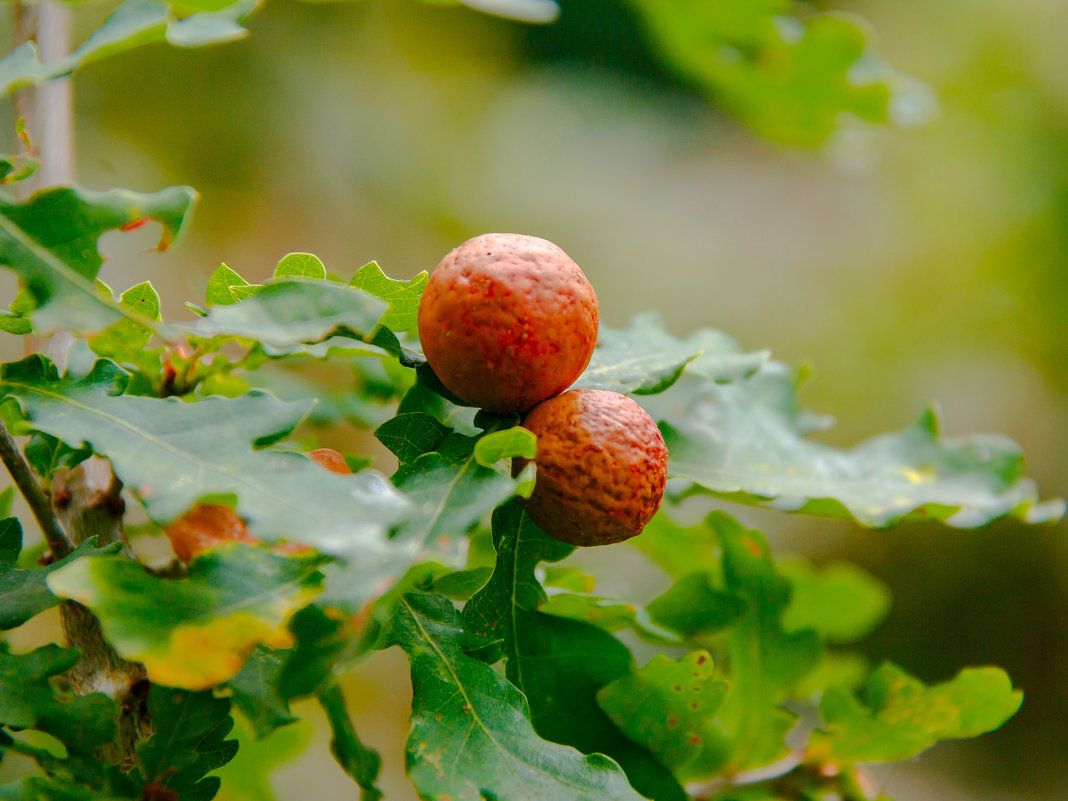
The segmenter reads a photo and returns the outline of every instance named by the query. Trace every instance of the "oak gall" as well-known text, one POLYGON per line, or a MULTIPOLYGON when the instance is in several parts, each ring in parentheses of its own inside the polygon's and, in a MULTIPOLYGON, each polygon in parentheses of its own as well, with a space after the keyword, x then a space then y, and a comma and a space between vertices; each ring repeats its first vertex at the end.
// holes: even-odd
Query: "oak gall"
MULTIPOLYGON (((545 401, 530 410, 522 424, 538 437, 536 485, 524 509, 544 532, 556 539, 574 545, 586 546, 616 543, 639 534, 659 508, 666 483, 668 453, 659 429, 646 412, 634 400, 614 392, 576 388, 545 401)), ((517 469, 526 462, 518 460, 517 469)))
POLYGON ((418 317, 419 337, 430 367, 449 391, 465 402, 495 412, 523 412, 568 388, 586 368, 596 344, 598 328, 598 305, 595 292, 578 266, 559 247, 544 239, 519 234, 491 233, 468 240, 446 255, 431 274, 421 300, 418 317))

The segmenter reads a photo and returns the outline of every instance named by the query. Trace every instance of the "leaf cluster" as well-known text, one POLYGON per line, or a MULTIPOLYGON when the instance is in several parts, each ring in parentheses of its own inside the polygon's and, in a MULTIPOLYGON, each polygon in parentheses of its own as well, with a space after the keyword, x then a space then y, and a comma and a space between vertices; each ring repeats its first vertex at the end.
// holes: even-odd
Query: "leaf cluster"
MULTIPOLYGON (((678 339, 656 315, 640 315, 624 329, 603 328, 592 361, 575 386, 632 394, 657 421, 668 445, 671 492, 644 534, 627 544, 668 578, 651 600, 602 595, 595 578, 567 562, 574 549, 545 536, 522 510, 537 468, 511 471, 512 458, 535 459, 538 442, 517 417, 468 408, 444 389, 419 349, 415 328, 426 273, 396 281, 371 261, 345 279, 311 253, 286 254, 261 282, 219 265, 185 321, 163 321, 161 297, 147 280, 117 294, 99 279, 101 235, 158 223, 164 250, 183 233, 198 195, 188 186, 147 193, 61 187, 19 200, 0 193, 0 264, 17 275, 20 290, 0 319, 0 330, 13 335, 69 333, 76 338, 61 365, 38 354, 0 367, 0 416, 47 489, 94 455, 106 458, 130 505, 125 542, 99 548, 91 537, 60 559, 23 547, 21 523, 9 513, 11 492, 0 499, 0 630, 14 629, 56 605, 90 610, 100 650, 142 666, 146 679, 127 686, 86 687, 74 678, 93 654, 53 645, 18 654, 0 640, 0 752, 34 761, 38 772, 0 788, 0 799, 208 801, 220 790, 216 772, 236 756, 233 709, 260 739, 295 722, 294 700, 316 698, 331 728, 330 750, 367 801, 378 801, 380 758, 355 732, 339 678, 370 651, 398 647, 408 657, 414 699, 404 765, 421 797, 440 799, 613 799, 778 801, 801 798, 864 799, 864 763, 908 759, 945 739, 978 736, 1013 716, 1022 698, 1000 668, 972 668, 930 687, 894 664, 870 666, 851 647, 887 615, 890 593, 878 580, 850 564, 816 565, 772 552, 765 537, 719 508, 726 501, 886 528, 919 519, 972 528, 1006 516, 1037 524, 1063 516, 1063 502, 1040 502, 1017 445, 1001 437, 944 438, 934 409, 913 426, 842 449, 810 437, 830 420, 801 408, 793 371, 711 329, 678 339), (374 436, 384 451, 345 455, 352 474, 327 471, 308 453, 356 434, 374 436), (182 563, 168 554, 184 520, 208 507, 204 546, 182 563), (717 506, 698 524, 683 526, 680 502, 696 498, 717 506), (131 707, 145 711, 130 743, 131 707)), ((675 69, 770 139, 818 145, 838 133, 843 119, 883 122, 923 93, 873 56, 865 28, 850 16, 807 12, 793 0, 673 4, 630 0, 675 69)), ((70 73, 85 64, 154 41, 187 48, 240 38, 256 2, 126 0, 65 59, 45 65, 28 42, 0 61, 0 95, 70 73)), ((557 11, 549 0, 464 4, 543 22, 557 11)), ((28 178, 37 163, 26 155, 0 157, 0 183, 28 178)))
MULTIPOLYGON (((966 670, 949 683, 928 688, 894 665, 871 668, 843 646, 867 634, 888 611, 888 591, 852 565, 819 566, 773 556, 763 536, 718 511, 694 527, 674 523, 674 503, 693 496, 711 496, 793 512, 841 516, 878 528, 918 518, 971 527, 1008 514, 1032 521, 1058 516, 1058 504, 1040 504, 1014 444, 995 438, 943 439, 930 413, 915 427, 841 451, 807 437, 824 420, 799 408, 794 380, 783 366, 709 329, 678 340, 655 315, 638 316, 626 330, 606 329, 579 386, 630 393, 658 420, 669 446, 673 495, 634 546, 672 578, 649 604, 600 596, 594 578, 563 564, 573 549, 546 537, 521 511, 535 468, 512 475, 511 457, 534 458, 537 443, 515 415, 493 415, 464 406, 440 387, 411 334, 426 274, 396 282, 372 262, 344 281, 311 254, 288 254, 259 285, 221 265, 189 322, 162 322, 159 297, 147 282, 114 297, 93 283, 101 262, 94 246, 102 232, 148 216, 162 221, 167 239, 181 231, 192 195, 184 189, 138 197, 72 189, 11 204, 1 220, 14 230, 5 261, 22 279, 25 319, 33 328, 61 319, 82 321, 65 371, 38 355, 0 368, 6 420, 29 440, 25 455, 45 482, 93 454, 102 455, 151 522, 138 536, 154 540, 197 504, 228 505, 248 530, 240 541, 208 548, 179 569, 148 569, 128 552, 85 543, 62 561, 36 568, 20 564, 21 530, 13 517, 0 523, 0 575, 6 628, 65 600, 90 608, 108 642, 122 658, 143 664, 151 685, 147 703, 157 734, 140 743, 135 771, 90 774, 79 759, 113 738, 117 710, 103 695, 64 701, 56 681, 78 656, 70 651, 10 657, 21 682, 38 682, 33 711, 11 709, 3 747, 36 758, 44 773, 4 792, 47 794, 64 770, 95 792, 124 797, 136 790, 210 799, 218 783, 204 775, 232 758, 230 703, 261 737, 294 722, 293 700, 317 697, 333 730, 332 751, 367 799, 377 799, 380 761, 353 730, 337 677, 371 650, 399 645, 411 662, 414 699, 406 768, 423 796, 687 799, 695 788, 777 764, 787 766, 761 785, 770 794, 783 782, 847 790, 860 763, 910 757, 939 741, 994 729, 1015 712, 1021 697, 997 668, 966 670), (389 479, 356 456, 356 474, 328 473, 301 452, 324 423, 370 429, 396 461, 389 479), (348 392, 378 399, 378 414, 350 415, 340 406, 316 416, 314 389, 300 373, 306 365, 341 362, 360 381, 348 392), (72 751, 53 721, 78 722, 82 705, 92 709, 91 732, 72 751), (23 729, 40 730, 69 748, 62 759, 13 736, 23 729), (664 651, 638 665, 622 631, 664 651), (51 204, 80 209, 74 222, 51 204), (292 392, 285 401, 261 387, 292 392)), ((732 782, 716 798, 744 797, 732 782)))

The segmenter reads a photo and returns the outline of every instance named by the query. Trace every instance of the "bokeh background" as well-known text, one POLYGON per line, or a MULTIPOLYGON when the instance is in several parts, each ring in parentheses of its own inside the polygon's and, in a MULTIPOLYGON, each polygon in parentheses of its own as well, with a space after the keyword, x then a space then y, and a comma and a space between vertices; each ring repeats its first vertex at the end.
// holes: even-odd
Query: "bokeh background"
MULTIPOLYGON (((838 0, 813 6, 857 12, 872 22, 886 60, 929 85, 939 97, 939 114, 920 130, 857 129, 818 150, 788 148, 757 137, 674 71, 621 0, 564 0, 556 25, 527 26, 455 8, 392 0, 318 5, 272 0, 249 21, 248 40, 198 52, 154 46, 86 67, 76 78, 78 178, 87 187, 152 190, 180 182, 194 185, 203 197, 187 239, 166 254, 150 254, 154 231, 107 237, 103 278, 118 290, 150 276, 172 317, 182 315, 182 300, 202 301, 206 276, 222 261, 253 282, 268 277, 280 255, 311 251, 344 276, 372 258, 398 279, 432 267, 449 248, 482 231, 520 231, 552 239, 580 264, 598 291, 603 323, 621 327, 638 311, 658 310, 677 336, 705 326, 726 330, 748 348, 770 348, 779 360, 816 367, 802 402, 839 420, 826 439, 842 446, 911 423, 933 399, 942 403, 947 435, 999 431, 1020 442, 1045 496, 1068 496, 1068 6, 1054 0, 838 0)), ((1021 712, 998 732, 976 740, 948 744, 876 775, 887 794, 901 801, 1064 799, 1068 769, 1068 526, 1029 529, 1010 522, 971 532, 919 525, 872 533, 850 525, 735 509, 743 522, 764 528, 773 544, 819 561, 839 556, 861 564, 889 584, 896 602, 888 619, 862 647, 873 660, 889 658, 928 681, 947 679, 965 665, 1000 664, 1027 694, 1021 712)), ((307 706, 311 722, 242 747, 225 799, 292 799, 353 797, 354 789, 326 753, 326 731, 307 706), (292 753, 269 777, 264 767, 292 753)), ((415 799, 402 774, 401 752, 409 690, 402 656, 388 652, 369 659, 344 684, 359 732, 384 754, 388 801, 415 799)), ((640 562, 604 556, 601 572, 638 571, 640 562)), ((88 30, 108 9, 79 10, 79 25, 88 30)))

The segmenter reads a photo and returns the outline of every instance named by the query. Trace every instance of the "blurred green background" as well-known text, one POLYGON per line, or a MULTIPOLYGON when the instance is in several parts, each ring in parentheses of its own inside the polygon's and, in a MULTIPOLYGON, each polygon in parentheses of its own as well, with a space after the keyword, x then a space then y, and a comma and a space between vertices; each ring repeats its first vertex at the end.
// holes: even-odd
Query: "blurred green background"
MULTIPOLYGON (((557 24, 535 28, 455 8, 393 0, 321 5, 272 0, 249 20, 249 39, 200 52, 151 47, 88 67, 76 77, 78 178, 87 187, 151 190, 179 182, 194 185, 203 195, 189 238, 167 254, 150 254, 154 231, 107 237, 103 278, 118 290, 150 276, 173 318, 184 300, 202 300, 206 275, 223 260, 251 281, 267 278, 281 254, 311 250, 345 277, 371 258, 398 279, 432 267, 452 247, 478 232, 517 231, 553 239, 580 264, 598 291, 603 323, 619 327, 639 311, 658 310, 677 336, 706 325, 728 331, 747 348, 770 348, 779 360, 817 368, 801 400, 839 422, 824 438, 842 445, 909 424, 936 398, 944 409, 947 435, 993 430, 1021 443, 1045 496, 1068 496, 1068 47, 1068 5, 1050 0, 846 0, 812 5, 859 13, 872 22, 886 60, 935 89, 940 113, 918 131, 852 128, 818 151, 776 145, 746 129, 671 68, 627 5, 617 0, 564 0, 557 24)), ((1027 694, 1022 711, 1001 730, 976 741, 948 744, 876 775, 887 794, 899 800, 1063 799, 1068 774, 1068 526, 1029 529, 1009 522, 970 532, 923 525, 872 533, 850 525, 735 509, 742 521, 765 529, 774 545, 820 560, 844 556, 888 582, 896 601, 889 619, 863 646, 873 660, 889 658, 926 680, 945 680, 964 665, 1000 664, 1027 694)), ((238 780, 222 798, 261 798, 269 754, 312 746, 273 774, 278 799, 352 798, 353 787, 328 756, 323 727, 309 724, 247 747, 229 769, 238 780)), ((383 752, 389 801, 415 798, 401 771, 408 674, 399 653, 371 658, 345 685, 359 732, 383 752)), ((608 555, 586 558, 606 572, 639 570, 639 561, 608 555)), ((77 18, 87 31, 108 9, 89 6, 77 18)))

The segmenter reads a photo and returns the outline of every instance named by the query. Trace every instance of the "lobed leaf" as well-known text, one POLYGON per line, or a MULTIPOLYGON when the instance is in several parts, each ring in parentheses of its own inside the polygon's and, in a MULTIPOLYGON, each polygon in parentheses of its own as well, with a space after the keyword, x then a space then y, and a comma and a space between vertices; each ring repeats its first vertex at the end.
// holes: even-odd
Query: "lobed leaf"
POLYGON ((722 582, 717 580, 708 572, 697 572, 680 577, 667 591, 650 602, 648 609, 650 616, 660 624, 689 638, 698 638, 720 632, 743 617, 747 609, 746 601, 735 593, 722 588, 722 582))
POLYGON ((96 540, 92 538, 80 544, 76 550, 62 559, 43 567, 32 569, 18 569, 17 564, 22 545, 22 528, 17 518, 10 517, 0 520, 0 609, 0 630, 8 630, 21 625, 36 615, 58 604, 60 600, 46 586, 47 577, 56 570, 85 556, 111 554, 118 550, 118 544, 99 549, 95 548, 96 540))
POLYGON ((410 464, 423 455, 435 451, 453 430, 430 415, 420 412, 407 412, 398 414, 378 427, 374 433, 375 437, 397 457, 401 464, 410 464))
POLYGON ((384 796, 376 784, 381 765, 381 759, 378 753, 362 744, 356 733, 346 708, 343 695, 339 687, 335 684, 325 689, 319 696, 320 703, 327 717, 331 730, 330 750, 339 764, 354 780, 360 788, 360 801, 379 801, 384 796))
POLYGON ((568 555, 574 548, 546 537, 514 501, 493 512, 493 531, 498 560, 489 581, 464 607, 465 629, 488 643, 479 653, 490 662, 503 654, 507 678, 526 695, 535 731, 545 739, 571 746, 585 753, 604 753, 620 764, 634 789, 658 801, 681 801, 687 796, 669 772, 646 749, 626 737, 597 705, 596 694, 601 688, 631 671, 632 657, 624 645, 602 629, 591 624, 538 612, 547 598, 534 572, 541 561, 557 561, 568 555))
POLYGON ((460 615, 445 598, 411 593, 400 600, 393 619, 391 642, 402 647, 410 659, 413 690, 412 727, 407 741, 406 767, 421 797, 438 798, 446 794, 455 801, 550 799, 557 801, 638 801, 641 797, 631 788, 617 764, 601 754, 584 756, 573 749, 540 739, 530 724, 524 695, 488 665, 464 653, 469 640, 462 630, 460 615))
POLYGON ((720 715, 720 723, 729 740, 731 769, 741 770, 771 763, 785 754, 784 737, 794 718, 780 707, 796 684, 818 664, 821 648, 814 631, 785 632, 781 617, 789 602, 790 584, 774 568, 769 547, 761 532, 744 529, 728 515, 713 512, 705 521, 715 532, 721 545, 725 589, 745 605, 745 612, 725 630, 731 686, 720 715))
POLYGON ((12 654, 7 643, 0 642, 0 725, 20 729, 34 729, 50 734, 64 744, 70 753, 87 754, 114 739, 116 711, 114 702, 101 692, 69 699, 60 698, 48 680, 70 669, 79 659, 79 651, 47 645, 26 654, 12 654))
POLYGON ((661 655, 654 656, 645 666, 622 677, 603 687, 597 694, 598 703, 629 738, 647 748, 662 764, 675 771, 685 769, 705 751, 702 762, 708 764, 724 761, 727 745, 723 734, 714 727, 713 720, 728 690, 728 684, 715 676, 711 655, 704 651, 694 651, 677 660, 661 655))
POLYGON ((257 737, 264 738, 279 727, 291 724, 299 720, 290 711, 288 701, 280 692, 279 687, 282 671, 291 652, 274 650, 258 645, 245 661, 239 672, 229 679, 228 684, 232 692, 234 705, 248 719, 257 737))
POLYGON ((144 220, 152 220, 163 226, 159 247, 162 251, 175 242, 186 230, 198 195, 191 187, 175 186, 152 193, 139 193, 121 189, 94 191, 78 187, 56 187, 40 190, 21 202, 0 195, 0 214, 82 276, 90 280, 96 277, 103 260, 98 250, 98 240, 103 233, 140 224, 144 220))
POLYGON ((973 737, 997 728, 1014 715, 1022 702, 1023 692, 1013 689, 1010 680, 1003 670, 993 667, 964 669, 952 680, 928 687, 893 664, 885 663, 873 672, 858 697, 845 688, 831 686, 824 693, 821 709, 826 731, 815 733, 809 751, 814 758, 839 760, 846 763, 893 761, 908 759, 942 740, 973 737))
POLYGON ((212 307, 206 316, 181 328, 186 333, 200 337, 226 336, 251 339, 276 348, 284 348, 308 342, 318 342, 341 330, 360 336, 371 336, 386 309, 386 304, 369 294, 334 283, 292 277, 275 280, 258 288, 254 295, 243 300, 219 303, 219 299, 236 298, 235 291, 246 285, 229 284, 224 291, 219 284, 209 283, 208 298, 212 307))
POLYGON ((94 790, 84 786, 74 785, 67 779, 57 779, 35 776, 29 776, 10 784, 0 785, 0 801, 118 801, 118 797, 108 791, 94 790))
POLYGON ((853 14, 803 14, 801 4, 792 0, 728 0, 712 4, 688 3, 663 4, 652 0, 630 0, 658 49, 679 73, 733 112, 760 135, 792 145, 820 146, 842 129, 846 119, 911 126, 924 122, 933 114, 935 102, 926 88, 892 69, 874 54, 865 23, 853 14))
POLYGON ((688 478, 709 493, 727 499, 786 511, 835 517, 849 517, 866 526, 880 528, 905 520, 934 519, 955 527, 975 527, 1007 514, 1035 523, 1059 518, 1064 512, 1064 502, 1039 503, 1034 482, 1025 477, 1024 460, 1017 445, 1003 436, 981 435, 951 440, 940 435, 936 414, 928 412, 910 429, 875 437, 851 449, 841 449, 805 438, 812 419, 797 406, 793 379, 782 365, 772 363, 747 380, 721 385, 687 376, 661 397, 638 399, 660 424, 669 452, 669 476, 688 478))
POLYGON ((188 576, 183 582, 160 578, 144 571, 138 563, 121 556, 87 556, 50 573, 47 586, 56 595, 78 601, 95 613, 108 640, 123 658, 144 663, 149 679, 160 684, 194 690, 205 689, 234 677, 258 643, 277 649, 291 646, 294 640, 286 625, 294 613, 308 604, 319 594, 323 577, 318 569, 325 559, 317 555, 303 556, 278 554, 261 547, 231 543, 206 551, 190 563, 188 576))
POLYGON ((29 41, 21 44, 0 61, 0 95, 5 95, 20 88, 31 86, 44 79, 46 71, 39 60, 35 42, 29 41))
MULTIPOLYGON (((401 464, 391 480, 411 503, 413 511, 408 520, 399 527, 395 539, 418 551, 430 546, 447 561, 457 561, 454 553, 464 534, 498 505, 529 487, 530 469, 514 477, 503 465, 485 466, 475 457, 479 442, 485 437, 492 436, 492 432, 471 437, 451 432, 431 451, 401 464)), ((422 442, 428 442, 441 432, 429 422, 429 416, 418 413, 404 413, 402 423, 385 423, 387 434, 385 440, 409 457, 414 451, 411 438, 399 445, 395 433, 404 425, 410 437, 420 437, 422 442)))
POLYGON ((575 383, 575 387, 613 391, 621 393, 652 394, 663 392, 676 382, 688 365, 691 371, 715 381, 730 381, 752 374, 768 360, 767 352, 744 353, 732 339, 722 333, 706 329, 697 332, 684 341, 669 334, 657 313, 645 313, 634 318, 626 330, 617 330, 604 326, 600 329, 597 347, 586 370, 575 383))
POLYGON ((408 281, 397 281, 386 276, 376 262, 372 261, 359 269, 350 281, 349 285, 363 290, 389 303, 389 308, 382 319, 382 325, 394 332, 407 332, 416 328, 419 302, 429 277, 425 270, 408 281))
MULTIPOLYGON (((206 289, 206 303, 209 307, 219 305, 231 305, 249 296, 248 288, 253 286, 236 272, 224 263, 215 269, 209 278, 206 289)), ((255 289, 259 289, 259 285, 255 285, 255 289)))
POLYGON ((234 758, 238 748, 238 741, 225 739, 234 726, 230 714, 230 699, 214 696, 210 691, 193 692, 154 684, 149 693, 148 708, 154 729, 152 736, 136 745, 143 779, 165 789, 183 801, 210 801, 218 791, 221 781, 216 777, 204 777, 210 772, 221 767, 234 758))
POLYGON ((316 280, 324 280, 327 276, 326 268, 319 258, 310 253, 294 252, 286 255, 277 263, 273 275, 274 280, 295 277, 316 280))
MULTIPOLYGON (((152 337, 152 331, 132 319, 123 319, 88 338, 88 345, 96 355, 120 363, 129 365, 147 375, 155 375, 160 370, 163 348, 148 349, 147 345, 152 337)), ((161 299, 152 284, 146 281, 130 288, 122 294, 119 301, 121 306, 148 320, 160 321, 161 299)))
MULTIPOLYGON (((142 500, 150 517, 162 525, 174 520, 203 497, 236 495, 236 512, 247 521, 250 532, 258 538, 296 540, 332 554, 369 562, 405 555, 405 547, 385 540, 388 527, 406 516, 407 504, 382 476, 369 470, 345 476, 325 471, 300 454, 255 447, 287 435, 307 413, 307 403, 284 403, 268 395, 253 392, 233 399, 214 396, 195 402, 121 395, 128 376, 111 363, 100 360, 84 379, 59 379, 48 360, 35 356, 0 369, 0 392, 17 399, 32 427, 73 444, 85 443, 110 459, 119 479, 142 500)), ((370 592, 375 581, 351 590, 370 592)))
POLYGON ((474 456, 477 462, 484 467, 491 467, 502 460, 516 457, 526 459, 533 459, 536 454, 536 435, 519 425, 508 429, 490 432, 483 436, 475 443, 474 456))
POLYGON ((85 447, 73 448, 67 445, 63 441, 49 435, 39 432, 33 432, 29 440, 24 447, 24 455, 31 468, 42 478, 51 478, 56 470, 64 468, 68 469, 73 468, 93 455, 92 449, 85 447))
POLYGON ((727 754, 713 750, 689 767, 693 778, 707 778, 720 772, 747 770, 772 763, 787 753, 784 737, 796 719, 781 706, 819 662, 823 650, 815 630, 786 631, 782 618, 790 603, 791 585, 775 568, 766 539, 757 531, 744 529, 724 512, 712 512, 701 525, 686 529, 662 520, 652 529, 652 539, 636 538, 635 545, 661 560, 674 534, 679 552, 663 562, 670 572, 682 574, 670 590, 649 604, 649 613, 657 623, 703 642, 700 638, 715 634, 715 643, 726 651, 731 687, 715 724, 727 737, 727 754), (691 558, 688 570, 681 553, 691 558))
POLYGON ((812 629, 829 642, 847 642, 857 640, 867 635, 884 619, 889 610, 891 599, 889 588, 873 576, 855 565, 844 562, 833 562, 818 569, 799 557, 777 561, 777 571, 791 583, 791 596, 789 605, 783 614, 783 625, 786 631, 812 629))
MULTIPOLYGON (((166 41, 173 46, 188 48, 199 47, 244 39, 249 34, 242 22, 261 6, 261 0, 223 0, 219 3, 211 3, 209 7, 183 18, 169 21, 165 36, 166 41)), ((194 3, 185 5, 193 8, 199 5, 194 3)))
MULTIPOLYGON (((86 64, 154 42, 165 41, 179 47, 196 47, 231 41, 247 36, 247 30, 238 23, 255 10, 259 4, 256 0, 214 3, 208 9, 178 20, 169 4, 155 0, 128 0, 110 14, 104 21, 85 41, 66 57, 47 64, 41 62, 33 42, 24 43, 0 62, 0 96, 22 88, 67 75, 86 64)), ((195 8, 197 3, 184 3, 185 8, 195 8)))
POLYGON ((125 317, 153 330, 151 322, 101 294, 93 283, 102 261, 96 244, 101 234, 148 218, 158 220, 165 230, 159 247, 164 248, 180 234, 197 194, 187 187, 175 187, 147 195, 121 190, 98 192, 69 187, 42 190, 21 203, 0 195, 0 263, 15 271, 35 308, 31 316, 34 327, 40 334, 62 329, 74 332, 95 332, 125 317))
POLYGON ((542 613, 590 624, 612 633, 626 629, 630 629, 644 640, 661 645, 682 645, 680 638, 671 631, 657 624, 645 607, 594 595, 565 592, 552 593, 538 609, 542 613))

